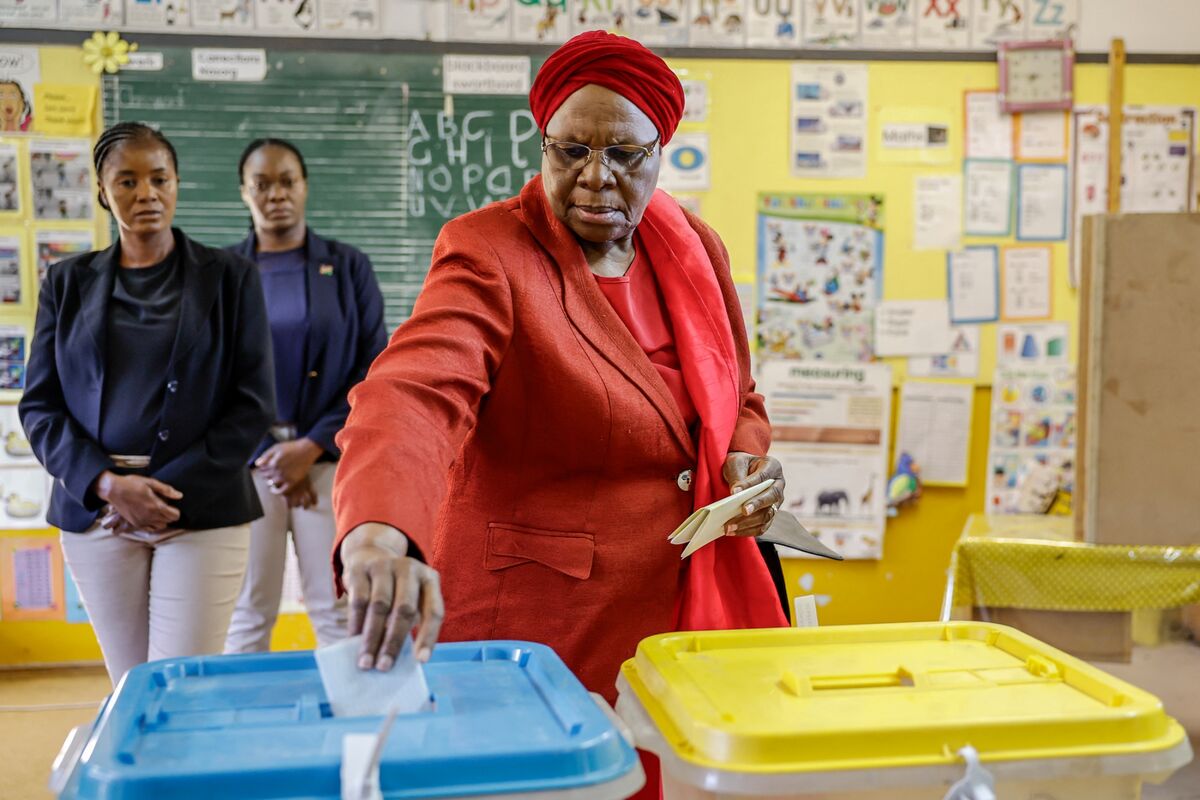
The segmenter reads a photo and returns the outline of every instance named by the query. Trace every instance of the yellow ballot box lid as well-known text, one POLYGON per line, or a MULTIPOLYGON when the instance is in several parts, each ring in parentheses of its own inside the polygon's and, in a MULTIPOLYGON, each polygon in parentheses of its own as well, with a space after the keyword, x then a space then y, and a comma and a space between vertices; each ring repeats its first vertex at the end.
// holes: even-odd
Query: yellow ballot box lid
POLYGON ((780 774, 934 766, 955 763, 959 749, 972 746, 985 762, 1139 755, 1186 748, 1186 733, 1154 696, 1013 629, 981 622, 948 622, 817 628, 673 633, 647 638, 622 668, 619 685, 625 707, 636 706, 638 715, 653 726, 652 737, 682 762, 722 770, 780 774))

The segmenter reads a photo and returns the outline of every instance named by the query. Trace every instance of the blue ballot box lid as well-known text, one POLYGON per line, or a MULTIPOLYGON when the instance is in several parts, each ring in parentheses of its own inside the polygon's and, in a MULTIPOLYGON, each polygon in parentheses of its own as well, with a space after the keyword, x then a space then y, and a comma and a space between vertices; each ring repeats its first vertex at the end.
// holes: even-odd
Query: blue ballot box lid
MULTIPOLYGON (((131 669, 111 696, 62 769, 70 772, 60 798, 118 800, 212 798, 340 798, 340 768, 344 735, 375 732, 381 724, 387 699, 381 697, 379 717, 333 718, 311 651, 262 655, 194 657, 159 661, 131 669)), ((607 714, 550 648, 533 643, 498 641, 438 645, 425 672, 436 706, 429 712, 398 717, 382 752, 380 782, 384 798, 495 796, 537 792, 566 793, 578 800, 605 800, 628 795, 642 785, 638 756, 607 714)))

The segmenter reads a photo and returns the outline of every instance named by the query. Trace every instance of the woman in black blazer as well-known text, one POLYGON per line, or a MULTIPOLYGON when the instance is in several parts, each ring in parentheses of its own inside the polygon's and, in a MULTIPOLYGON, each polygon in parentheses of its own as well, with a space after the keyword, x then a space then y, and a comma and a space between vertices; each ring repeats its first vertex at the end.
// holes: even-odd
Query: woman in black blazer
POLYGON ((335 466, 340 453, 334 439, 349 413, 347 394, 386 345, 383 298, 369 258, 355 247, 322 237, 306 226, 307 168, 298 147, 281 139, 258 139, 247 145, 237 166, 242 196, 254 223, 249 237, 230 250, 257 263, 263 283, 274 349, 278 420, 257 450, 252 474, 265 514, 252 525, 250 555, 243 588, 229 628, 225 652, 266 652, 280 605, 285 556, 289 535, 296 551, 303 599, 319 644, 326 645, 347 636, 345 598, 336 598, 330 556, 335 536, 331 494, 335 466))
POLYGON ((263 513, 246 464, 274 417, 274 381, 268 326, 258 272, 254 265, 234 255, 202 246, 171 226, 178 192, 177 156, 168 139, 142 123, 121 123, 105 131, 93 149, 100 204, 112 214, 120 236, 109 249, 75 256, 51 266, 42 288, 20 415, 35 454, 54 479, 48 521, 62 530, 63 552, 99 640, 113 683, 129 668, 149 659, 220 652, 242 578, 249 546, 249 523, 263 513))

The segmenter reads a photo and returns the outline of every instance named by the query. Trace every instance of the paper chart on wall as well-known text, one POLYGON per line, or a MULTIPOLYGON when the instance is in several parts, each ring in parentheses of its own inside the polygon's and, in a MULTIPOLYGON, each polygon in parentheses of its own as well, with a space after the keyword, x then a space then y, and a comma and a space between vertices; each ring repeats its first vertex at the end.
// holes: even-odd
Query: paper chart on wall
POLYGON ((884 234, 882 198, 861 195, 763 194, 758 199, 758 357, 762 362, 784 358, 815 359, 836 362, 871 360, 873 353, 873 314, 881 293, 884 234))
POLYGON ((999 318, 999 269, 997 248, 992 246, 966 248, 947 254, 947 291, 950 307, 950 319, 955 324, 990 322, 999 318))
POLYGON ((469 41, 490 41, 503 42, 510 41, 512 37, 512 7, 517 0, 450 0, 448 25, 451 38, 469 41))
POLYGON ((977 325, 963 325, 951 326, 951 345, 947 353, 934 356, 916 356, 908 358, 908 374, 913 377, 936 378, 977 378, 980 370, 980 330, 977 325))
POLYGON ((747 0, 747 12, 746 43, 747 47, 778 48, 795 48, 800 46, 801 24, 801 8, 802 0, 747 0))
POLYGON ((1068 323, 1048 322, 1046 323, 1002 324, 997 326, 996 360, 1000 366, 1024 366, 1067 365, 1069 361, 1069 347, 1070 327, 1068 323))
POLYGON ((21 196, 19 180, 18 152, 16 147, 10 144, 0 142, 0 213, 19 213, 21 209, 21 196))
POLYGON ((1003 318, 1013 320, 1050 319, 1052 312, 1052 253, 1049 247, 1037 247, 1008 247, 1004 249, 1002 259, 1003 265, 1002 274, 1003 318))
POLYGON ((30 537, 0 539, 0 615, 7 621, 34 621, 61 620, 65 618, 65 606, 63 584, 63 560, 58 542, 54 537, 30 537))
POLYGON ((1016 115, 1016 140, 1015 151, 1017 159, 1025 161, 1060 162, 1066 161, 1069 153, 1069 120, 1066 112, 1050 111, 1046 112, 1026 112, 1016 115))
POLYGON ((1032 41, 1043 40, 1077 39, 1078 33, 1082 0, 1026 0, 1027 38, 1032 41))
POLYGON ((1061 492, 1073 493, 1076 425, 1076 384, 1074 370, 1069 367, 1035 366, 1008 367, 998 366, 993 383, 987 497, 987 513, 1013 513, 1017 511, 1017 502, 1022 480, 1039 464, 1048 465, 1058 473, 1061 492))
POLYGON ((916 39, 916 0, 863 0, 860 42, 864 49, 901 49, 908 50, 915 47, 916 39))
POLYGON ((38 464, 30 466, 16 466, 0 469, 0 529, 40 530, 48 527, 45 516, 48 503, 50 478, 38 464))
POLYGON ((258 0, 256 6, 256 23, 259 30, 298 33, 304 33, 315 28, 317 22, 316 5, 318 0, 258 0))
POLYGON ((1013 116, 1002 112, 999 105, 998 93, 989 91, 967 91, 965 95, 965 159, 1009 160, 1013 158, 1013 116))
MULTIPOLYGON (((770 454, 781 461, 787 484, 785 505, 814 536, 849 559, 877 559, 882 557, 886 511, 887 447, 890 434, 891 370, 886 364, 839 365, 780 361, 762 365, 759 382, 773 429, 770 454)), ((781 557, 805 557, 794 550, 780 549, 781 557)))
POLYGON ((0 404, 0 466, 4 467, 15 466, 38 466, 20 421, 17 404, 0 404))
POLYGON ((920 50, 964 51, 970 49, 970 5, 962 0, 955 2, 947 0, 916 0, 917 4, 916 46, 920 50))
POLYGON ((866 173, 866 151, 868 92, 867 65, 831 63, 796 63, 792 65, 790 150, 792 175, 800 177, 863 177, 866 173))
POLYGON ((34 105, 34 86, 41 81, 39 51, 38 47, 10 46, 0 46, 0 134, 32 131, 36 112, 34 105))
POLYGON ((362 34, 380 30, 382 24, 380 0, 321 0, 318 6, 319 16, 318 27, 324 31, 362 34))
POLYGON ((802 21, 803 27, 802 42, 804 46, 825 47, 848 47, 858 43, 860 18, 857 0, 803 0, 803 12, 802 21))
POLYGON ((95 26, 108 29, 123 24, 124 17, 122 0, 59 0, 59 16, 62 23, 67 26, 95 26))
POLYGON ((688 13, 691 46, 738 48, 745 45, 747 32, 747 0, 689 0, 688 13))
POLYGON ((895 452, 910 454, 919 467, 922 484, 932 486, 967 486, 974 393, 974 384, 908 380, 901 386, 895 452))
POLYGON ((82 230, 61 231, 40 229, 35 231, 35 253, 36 287, 40 287, 50 266, 72 255, 88 252, 94 248, 92 231, 82 230))
POLYGON ((90 165, 90 148, 87 140, 34 140, 29 146, 29 167, 35 220, 92 220, 93 212, 90 165))
POLYGON ((1066 239, 1068 223, 1068 173, 1066 165, 1021 164, 1018 169, 1017 190, 1018 201, 1017 222, 1017 239, 1024 241, 1057 241, 1066 239))
POLYGON ((572 0, 572 31, 577 34, 591 30, 604 30, 625 35, 629 35, 629 0, 572 0))
POLYGON ((57 12, 57 5, 56 0, 0 0, 0 23, 9 23, 17 25, 35 25, 39 23, 52 23, 56 20, 57 12))
POLYGON ((961 243, 963 199, 962 194, 962 176, 958 174, 917 176, 914 180, 914 217, 913 249, 918 251, 927 250, 944 250, 957 249, 961 243))
POLYGON ((977 50, 995 50, 1001 42, 1013 41, 1023 38, 1025 33, 1024 17, 1026 4, 1030 0, 975 0, 972 6, 971 47, 977 50))
MULTIPOLYGON (((190 27, 190 8, 187 0, 127 0, 125 6, 125 21, 127 25, 140 27, 181 29, 190 27)), ((268 0, 257 0, 260 5, 265 5, 268 0)), ((311 4, 314 0, 303 0, 311 4)), ((260 20, 259 27, 263 27, 260 20)), ((278 0, 269 0, 274 3, 278 0)))
POLYGON ((708 121, 709 94, 708 89, 708 79, 682 79, 681 83, 683 87, 685 100, 683 117, 680 122, 689 123, 700 123, 708 121))
POLYGON ((668 191, 704 191, 710 189, 709 137, 707 133, 679 133, 674 136, 669 144, 663 148, 658 186, 668 191))
POLYGON ((935 355, 947 352, 951 346, 951 332, 948 301, 928 298, 927 300, 890 300, 881 302, 877 307, 875 325, 875 354, 882 357, 894 356, 935 355))
POLYGON ((0 306, 13 306, 22 303, 22 262, 23 238, 19 235, 8 235, 0 234, 0 306))
POLYGON ((969 236, 1008 236, 1012 229, 1012 219, 1013 163, 1008 161, 967 160, 964 164, 964 233, 969 236))
POLYGON ((233 32, 249 32, 255 28, 253 0, 191 0, 192 25, 197 28, 217 28, 233 32))
POLYGON ((550 44, 565 42, 571 33, 571 27, 568 0, 535 0, 531 3, 518 0, 512 5, 513 21, 513 40, 519 42, 543 42, 550 44))
POLYGON ((630 0, 630 12, 628 20, 629 35, 649 46, 686 46, 688 42, 689 27, 688 23, 689 11, 688 0, 630 0))

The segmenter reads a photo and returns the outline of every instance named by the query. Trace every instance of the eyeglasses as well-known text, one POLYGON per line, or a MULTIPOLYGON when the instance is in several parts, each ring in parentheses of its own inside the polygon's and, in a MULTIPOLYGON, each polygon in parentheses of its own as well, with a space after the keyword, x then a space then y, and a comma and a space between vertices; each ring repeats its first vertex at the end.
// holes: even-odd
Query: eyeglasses
POLYGON ((259 195, 268 195, 277 185, 284 191, 290 193, 295 188, 304 182, 304 178, 297 178, 295 179, 286 177, 276 181, 269 181, 261 180, 248 183, 247 188, 252 194, 259 195))
POLYGON ((647 146, 628 144, 612 145, 597 149, 578 143, 556 140, 544 136, 541 149, 557 167, 569 170, 582 170, 598 154, 602 164, 612 170, 627 173, 636 172, 653 153, 659 142, 658 137, 647 146))

